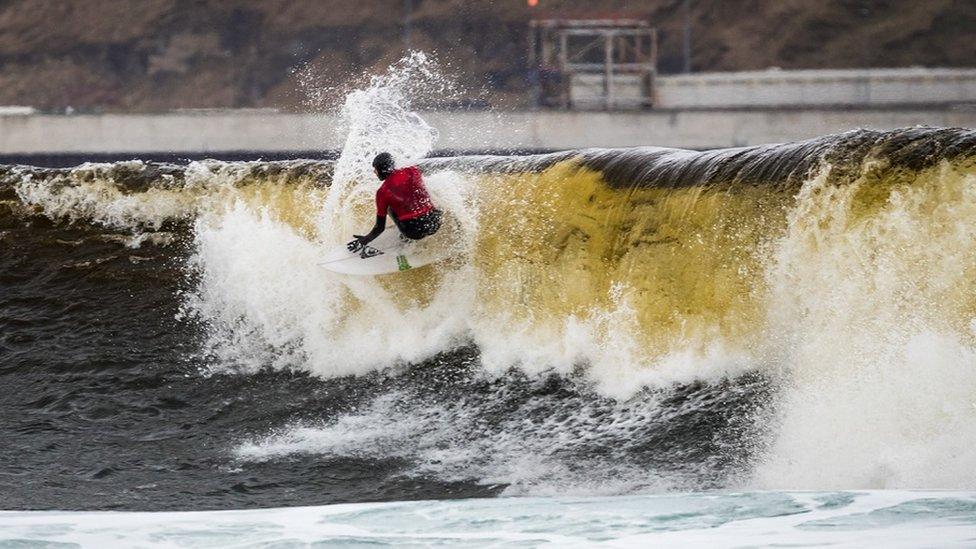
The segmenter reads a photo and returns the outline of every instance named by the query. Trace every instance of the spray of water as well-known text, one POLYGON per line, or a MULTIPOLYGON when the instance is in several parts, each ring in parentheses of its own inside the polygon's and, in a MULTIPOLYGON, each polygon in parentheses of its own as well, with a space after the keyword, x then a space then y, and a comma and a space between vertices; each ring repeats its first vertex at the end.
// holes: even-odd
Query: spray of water
MULTIPOLYGON (((325 376, 356 374, 402 362, 415 362, 456 344, 464 335, 473 294, 466 282, 470 268, 462 262, 437 271, 401 276, 394 282, 331 275, 317 265, 325 249, 349 239, 351 235, 368 229, 373 219, 373 197, 378 184, 370 164, 375 153, 389 150, 400 165, 409 165, 431 151, 437 132, 409 108, 409 98, 419 94, 447 93, 452 89, 427 55, 412 53, 361 89, 349 94, 341 110, 346 143, 330 183, 318 202, 299 206, 312 213, 307 224, 297 226, 276 210, 255 208, 238 200, 232 207, 208 212, 195 220, 196 252, 192 261, 200 281, 187 300, 187 313, 208 323, 210 335, 208 349, 216 368, 300 367, 325 376)), ((470 183, 458 174, 443 171, 425 178, 436 203, 449 213, 453 226, 458 228, 458 250, 462 255, 476 228, 476 219, 471 213, 470 183)))
POLYGON ((970 221, 976 216, 976 176, 947 162, 919 174, 879 181, 876 174, 884 168, 870 161, 851 185, 832 185, 829 169, 806 183, 790 216, 788 234, 779 241, 768 270, 771 292, 768 303, 771 330, 767 342, 776 348, 783 389, 777 406, 779 417, 768 454, 756 470, 756 484, 766 487, 829 488, 976 488, 976 478, 971 473, 976 462, 976 359, 973 326, 976 304, 972 291, 976 280, 976 229, 970 221))

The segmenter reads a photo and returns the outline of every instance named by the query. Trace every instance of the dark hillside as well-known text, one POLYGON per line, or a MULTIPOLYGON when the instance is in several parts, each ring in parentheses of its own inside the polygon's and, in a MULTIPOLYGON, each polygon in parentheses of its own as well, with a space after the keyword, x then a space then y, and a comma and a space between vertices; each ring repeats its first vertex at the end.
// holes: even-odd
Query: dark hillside
MULTIPOLYGON (((338 84, 367 69, 387 64, 404 53, 404 2, 397 0, 76 0, 10 0, 0 3, 0 104, 23 104, 54 111, 70 106, 80 110, 145 111, 185 108, 273 106, 298 109, 296 68, 310 63, 325 80, 338 84)), ((972 66, 976 61, 976 3, 968 0, 692 0, 694 70, 744 70, 770 67, 813 68, 920 66, 972 66)), ((548 15, 635 15, 649 19, 661 29, 661 70, 674 72, 680 65, 681 0, 601 1, 540 0, 540 7, 530 9, 523 0, 412 0, 410 46, 435 52, 470 89, 488 89, 487 100, 495 105, 516 106, 525 102, 523 73, 527 20, 548 15)))

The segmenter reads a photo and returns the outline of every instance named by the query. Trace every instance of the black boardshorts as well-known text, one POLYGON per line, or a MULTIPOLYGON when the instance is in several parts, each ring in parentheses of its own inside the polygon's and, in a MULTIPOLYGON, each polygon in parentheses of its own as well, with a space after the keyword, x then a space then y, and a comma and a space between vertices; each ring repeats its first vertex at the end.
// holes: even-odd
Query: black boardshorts
POLYGON ((405 221, 398 220, 396 216, 391 214, 396 225, 402 234, 410 239, 419 240, 434 234, 440 229, 442 221, 442 211, 435 209, 428 213, 405 221))

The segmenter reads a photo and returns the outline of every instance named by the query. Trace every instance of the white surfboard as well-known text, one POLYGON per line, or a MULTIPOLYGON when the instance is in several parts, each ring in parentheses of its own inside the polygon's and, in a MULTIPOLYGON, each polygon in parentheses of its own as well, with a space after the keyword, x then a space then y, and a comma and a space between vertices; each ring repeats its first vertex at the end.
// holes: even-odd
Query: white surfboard
POLYGON ((418 241, 402 239, 399 230, 394 226, 388 226, 386 230, 362 251, 353 253, 348 250, 344 244, 333 249, 327 253, 319 265, 332 272, 353 275, 376 275, 396 273, 413 269, 447 258, 454 247, 447 240, 451 237, 445 227, 433 235, 418 241))

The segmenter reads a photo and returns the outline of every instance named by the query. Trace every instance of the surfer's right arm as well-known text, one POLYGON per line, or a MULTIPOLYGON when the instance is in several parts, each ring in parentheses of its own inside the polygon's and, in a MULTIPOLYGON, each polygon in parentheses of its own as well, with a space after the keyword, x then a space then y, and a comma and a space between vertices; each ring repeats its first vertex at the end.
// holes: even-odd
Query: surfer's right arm
POLYGON ((367 235, 354 235, 354 239, 347 244, 347 247, 351 252, 355 252, 359 251, 377 237, 385 230, 386 220, 386 216, 377 215, 375 225, 367 235))
POLYGON ((374 226, 367 235, 354 235, 354 240, 349 242, 347 246, 350 252, 355 252, 359 251, 378 236, 385 230, 386 220, 386 214, 389 207, 389 200, 382 184, 376 194, 376 208, 377 206, 376 221, 374 226))

